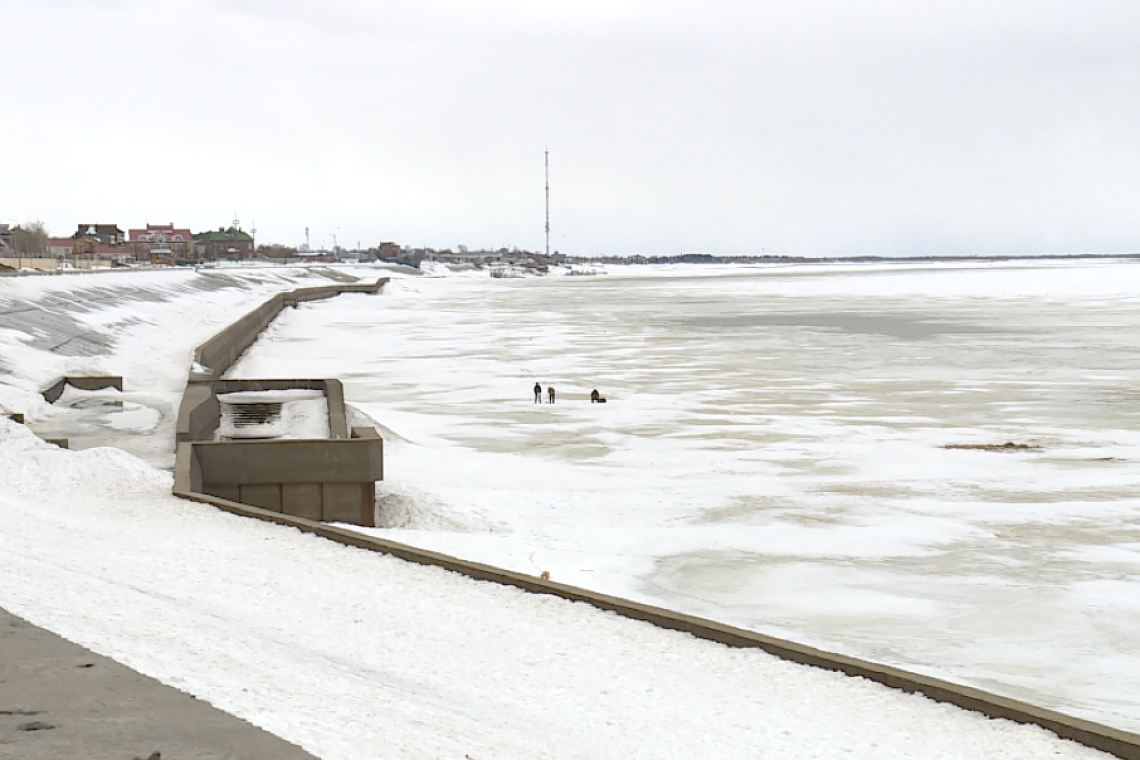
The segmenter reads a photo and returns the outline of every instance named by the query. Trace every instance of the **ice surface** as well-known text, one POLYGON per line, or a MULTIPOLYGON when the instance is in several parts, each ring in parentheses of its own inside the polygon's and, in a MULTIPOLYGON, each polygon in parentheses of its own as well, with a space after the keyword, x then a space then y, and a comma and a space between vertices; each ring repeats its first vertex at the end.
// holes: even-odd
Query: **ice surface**
POLYGON ((611 268, 610 277, 502 281, 467 277, 395 281, 383 299, 318 303, 286 314, 235 370, 237 376, 295 376, 317 365, 345 381, 346 399, 399 436, 387 443, 379 532, 402 541, 650 602, 963 682, 1134 730, 1140 729, 1140 663, 1131 632, 1140 628, 1140 391, 1138 265, 1110 264, 715 268, 611 268), (535 381, 558 387, 558 404, 535 406, 530 391, 535 381), (590 405, 587 394, 596 386, 610 403, 590 405))
POLYGON ((1014 760, 1105 758, 1102 754, 1058 739, 1044 730, 996 720, 839 674, 782 662, 758 650, 736 650, 569 602, 333 544, 291 529, 238 517, 170 496, 170 477, 113 448, 63 451, 42 443, 23 427, 0 419, 0 468, 6 463, 0 509, 0 604, 28 619, 265 728, 328 760, 382 757, 416 759, 466 756, 499 760, 718 758, 924 757, 1014 760))
MULTIPOLYGON (((1137 533, 1134 414, 1127 395, 1136 378, 1134 265, 1053 269, 743 271, 674 269, 597 277, 497 280, 445 276, 397 280, 379 297, 353 295, 289 311, 241 367, 246 376, 341 376, 348 397, 386 430, 386 475, 379 500, 393 518, 389 535, 470 557, 703 613, 982 684, 1126 727, 1136 714, 1137 533), (905 343, 858 320, 820 325, 821 315, 884 316, 941 327, 905 343), (781 312, 813 314, 809 325, 709 325, 700 317, 781 312), (942 449, 944 443, 999 443, 1011 438, 1044 448, 1012 452, 942 449), (534 379, 559 387, 558 405, 531 404, 534 379), (940 326, 985 327, 1007 309, 1013 317, 995 332, 947 331, 940 326), (591 406, 586 395, 596 385, 610 402, 591 406)), ((700 641, 572 604, 397 561, 174 499, 169 494, 172 419, 194 346, 276 290, 315 283, 319 276, 285 269, 196 273, 114 274, 0 282, 0 408, 27 413, 33 429, 58 413, 37 395, 42 382, 79 366, 125 376, 124 400, 163 411, 154 431, 130 433, 139 456, 107 447, 68 452, 43 444, 25 427, 0 419, 0 605, 301 744, 323 758, 435 758, 890 757, 1104 757, 1051 736, 851 679, 700 641), (4 307, 63 309, 108 347, 95 357, 59 356, 3 322, 4 307)))

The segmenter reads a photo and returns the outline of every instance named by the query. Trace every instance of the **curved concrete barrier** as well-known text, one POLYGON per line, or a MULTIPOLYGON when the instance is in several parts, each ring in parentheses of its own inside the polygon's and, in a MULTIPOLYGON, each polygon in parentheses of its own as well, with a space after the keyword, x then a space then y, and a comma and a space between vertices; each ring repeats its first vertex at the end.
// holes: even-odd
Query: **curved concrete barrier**
POLYGON ((381 277, 372 283, 358 284, 341 284, 304 288, 276 295, 220 332, 195 350, 195 361, 200 367, 208 368, 214 378, 220 378, 278 315, 287 306, 295 307, 300 303, 331 298, 344 293, 377 293, 390 279, 381 277))

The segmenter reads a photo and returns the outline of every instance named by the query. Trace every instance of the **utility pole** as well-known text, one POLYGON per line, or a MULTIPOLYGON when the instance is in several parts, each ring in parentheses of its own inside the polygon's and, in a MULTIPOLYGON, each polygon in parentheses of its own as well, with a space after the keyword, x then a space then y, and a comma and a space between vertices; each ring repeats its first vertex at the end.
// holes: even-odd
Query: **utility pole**
POLYGON ((544 155, 545 165, 545 252, 548 258, 550 254, 550 226, 549 203, 550 196, 549 179, 549 152, 547 148, 544 155))

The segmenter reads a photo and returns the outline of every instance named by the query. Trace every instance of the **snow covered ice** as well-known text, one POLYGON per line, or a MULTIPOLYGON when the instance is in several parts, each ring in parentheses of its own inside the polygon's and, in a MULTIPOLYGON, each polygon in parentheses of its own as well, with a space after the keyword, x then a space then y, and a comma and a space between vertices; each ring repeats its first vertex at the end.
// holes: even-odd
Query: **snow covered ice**
MULTIPOLYGON (((1140 665, 1130 641, 1140 619, 1136 444, 1136 264, 1075 266, 631 270, 602 277, 545 279, 398 278, 377 297, 349 295, 287 311, 231 374, 235 377, 338 377, 347 400, 380 425, 387 444, 381 534, 433 549, 683 610, 988 689, 1136 731, 1140 665), (529 391, 535 380, 558 387, 558 404, 535 406, 529 391), (1003 452, 942 447, 1008 441, 1036 447, 1003 452), (595 386, 610 403, 589 404, 595 386)), ((224 287, 202 288, 191 273, 0 281, 0 303, 49 301, 107 348, 102 354, 60 356, 30 329, 0 321, 0 406, 27 413, 32 427, 65 413, 36 400, 35 389, 81 364, 124 375, 127 389, 164 414, 154 430, 134 430, 135 455, 101 447, 71 453, 49 447, 20 426, 0 421, 0 526, 0 605, 330 758, 814 757, 1101 757, 1036 729, 1008 724, 859 681, 696 640, 558 600, 469 580, 216 512, 169 496, 172 419, 193 346, 276 290, 319 281, 302 270, 226 273, 224 287), (208 324, 186 318, 209 305, 208 324)))
POLYGON ((379 300, 322 302, 285 315, 235 369, 234 377, 295 376, 316 365, 345 382, 346 399, 388 428, 383 505, 396 508, 385 535, 422 546, 665 606, 961 682, 1125 727, 1140 728, 1140 666, 1130 633, 1140 628, 1140 543, 1137 450, 1140 434, 1137 265, 1101 264, 615 269, 607 277, 498 281, 474 278, 397 280, 379 300), (558 404, 535 406, 529 390, 536 380, 559 388, 558 404), (943 448, 1008 442, 1035 448, 992 451, 943 448), (594 387, 610 398, 605 407, 587 402, 594 387))

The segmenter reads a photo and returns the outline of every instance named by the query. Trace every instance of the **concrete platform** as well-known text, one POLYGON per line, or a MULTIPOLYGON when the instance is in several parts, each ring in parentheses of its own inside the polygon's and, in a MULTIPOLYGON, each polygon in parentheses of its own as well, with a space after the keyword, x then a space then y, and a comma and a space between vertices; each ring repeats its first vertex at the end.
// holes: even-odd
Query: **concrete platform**
POLYGON ((38 627, 0 608, 0 758, 31 760, 72 760, 76 758, 97 758, 109 760, 143 760, 160 751, 162 760, 313 760, 314 756, 282 739, 192 697, 38 627))

